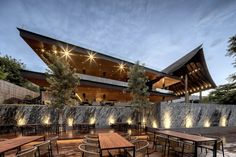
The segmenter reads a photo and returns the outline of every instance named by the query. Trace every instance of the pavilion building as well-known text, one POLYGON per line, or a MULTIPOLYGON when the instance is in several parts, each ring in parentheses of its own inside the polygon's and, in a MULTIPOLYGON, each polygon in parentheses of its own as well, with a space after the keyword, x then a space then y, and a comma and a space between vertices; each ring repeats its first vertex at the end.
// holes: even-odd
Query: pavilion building
MULTIPOLYGON (((99 102, 103 100, 115 102, 127 102, 131 100, 130 94, 127 90, 128 86, 128 77, 127 73, 130 66, 134 65, 134 63, 105 54, 68 43, 55 39, 32 32, 18 28, 20 35, 24 40, 43 61, 44 61, 42 57, 46 52, 55 54, 59 53, 63 53, 65 57, 68 57, 69 64, 76 69, 80 77, 80 84, 78 87, 76 95, 79 99, 82 102, 86 100, 99 102)), ((149 100, 154 103, 176 99, 183 96, 186 96, 186 102, 188 102, 188 95, 217 87, 214 82, 209 73, 204 56, 202 45, 189 52, 189 53, 161 71, 145 67, 145 72, 148 79, 147 85, 150 93, 149 100)), ((23 70, 22 73, 23 77, 34 83, 40 87, 42 100, 46 102, 48 98, 44 91, 45 87, 50 86, 46 80, 46 74, 32 71, 23 70)))

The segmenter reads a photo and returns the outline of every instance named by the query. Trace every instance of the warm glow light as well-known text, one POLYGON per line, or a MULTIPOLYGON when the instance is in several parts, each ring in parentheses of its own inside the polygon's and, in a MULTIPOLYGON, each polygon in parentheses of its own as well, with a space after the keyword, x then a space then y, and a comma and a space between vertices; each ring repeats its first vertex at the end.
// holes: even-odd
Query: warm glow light
POLYGON ((45 124, 50 124, 50 116, 44 116, 43 121, 41 121, 45 124))
POLYGON ((115 122, 115 120, 113 116, 110 116, 108 120, 109 121, 109 125, 116 123, 115 122))
POLYGON ((82 100, 80 96, 76 93, 75 92, 75 96, 82 102, 82 100))
POLYGON ((145 116, 142 120, 142 123, 145 127, 146 123, 146 119, 145 116))
POLYGON ((68 46, 68 44, 66 47, 62 47, 61 45, 62 52, 63 54, 61 55, 67 59, 68 57, 69 59, 71 54, 69 53, 74 49, 69 49, 68 46))
POLYGON ((88 53, 88 57, 86 61, 89 61, 90 63, 95 62, 95 53, 89 52, 88 53))
POLYGON ((191 128, 193 125, 192 121, 192 117, 189 115, 187 115, 186 118, 186 128, 191 128))
POLYGON ((91 124, 95 124, 96 120, 95 116, 94 118, 93 116, 91 119, 90 117, 89 123, 91 124))
POLYGON ((127 122, 130 126, 132 123, 132 121, 130 117, 127 121, 127 122))
POLYGON ((122 72, 122 70, 123 72, 125 68, 125 64, 124 63, 120 63, 118 67, 118 70, 122 72))
POLYGON ((158 128, 157 123, 155 120, 152 122, 152 127, 154 128, 158 128))
POLYGON ((73 118, 68 118, 67 121, 68 126, 71 126, 69 127, 73 126, 73 118))
POLYGON ((44 50, 42 47, 41 52, 45 52, 45 48, 44 50))
POLYGON ((20 118, 19 120, 18 118, 17 124, 18 126, 22 126, 26 124, 26 122, 25 118, 20 118))
POLYGON ((227 126, 227 119, 225 115, 221 117, 220 122, 220 126, 224 127, 227 126))
POLYGON ((204 123, 204 127, 210 127, 210 124, 209 119, 206 119, 204 123))
POLYGON ((132 130, 130 129, 128 129, 128 134, 131 135, 132 134, 132 130))
POLYGON ((168 111, 164 113, 164 127, 166 128, 170 128, 171 126, 171 120, 170 113, 168 111))

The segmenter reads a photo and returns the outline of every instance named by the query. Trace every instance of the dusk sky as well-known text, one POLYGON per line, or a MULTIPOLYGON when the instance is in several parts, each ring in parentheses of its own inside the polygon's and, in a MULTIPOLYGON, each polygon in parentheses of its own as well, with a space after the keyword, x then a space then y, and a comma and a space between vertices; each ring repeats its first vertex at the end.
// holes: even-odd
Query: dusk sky
POLYGON ((236 70, 232 65, 233 59, 225 56, 229 38, 236 34, 236 0, 174 0, 170 1, 156 0, 56 0, 45 1, 39 0, 0 0, 0 49, 1 55, 9 55, 24 62, 28 70, 44 72, 47 67, 33 51, 23 40, 20 36, 16 27, 18 27, 38 33, 106 54, 134 62, 138 60, 147 66, 157 70, 163 69, 193 49, 202 44, 205 52, 205 56, 210 73, 217 85, 227 83, 226 78, 236 70))

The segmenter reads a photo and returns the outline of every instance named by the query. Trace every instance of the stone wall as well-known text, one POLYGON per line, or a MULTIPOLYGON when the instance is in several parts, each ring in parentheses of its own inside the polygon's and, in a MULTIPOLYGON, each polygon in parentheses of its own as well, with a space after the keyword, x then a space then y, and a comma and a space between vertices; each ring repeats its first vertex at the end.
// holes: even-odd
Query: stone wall
MULTIPOLYGON (((168 128, 196 128, 218 126, 236 126, 236 105, 227 105, 205 104, 191 104, 186 105, 185 103, 163 103, 159 105, 154 105, 150 111, 148 111, 145 118, 147 126, 151 127, 168 128)), ((127 122, 128 119, 132 120, 133 124, 137 122, 137 114, 132 106, 78 106, 76 107, 68 107, 64 109, 63 114, 63 122, 68 124, 69 119, 72 119, 74 124, 85 122, 89 122, 94 119, 97 128, 103 127, 108 127, 111 121, 127 122)), ((41 105, 0 105, 0 125, 13 124, 17 124, 20 119, 24 119, 24 123, 33 124, 38 124, 45 123, 45 121, 52 123, 56 123, 57 121, 58 114, 56 110, 47 108, 47 106, 41 105)))
POLYGON ((14 97, 15 98, 24 99, 26 95, 30 95, 33 99, 34 98, 39 96, 39 93, 34 92, 25 88, 19 86, 6 81, 0 80, 0 104, 4 102, 4 100, 14 97))
MULTIPOLYGON (((134 124, 137 119, 137 114, 132 106, 78 106, 76 107, 66 107, 63 111, 63 122, 67 124, 69 119, 73 119, 73 123, 75 124, 83 122, 89 122, 92 120, 94 120, 96 124, 96 127, 108 127, 111 121, 127 122, 127 120, 131 120, 134 124)), ((18 124, 19 120, 23 120, 25 124, 40 124, 45 123, 45 120, 47 120, 51 123, 56 123, 57 121, 58 114, 56 110, 48 108, 47 106, 41 105, 0 105, 0 125, 13 124, 18 124)), ((156 119, 157 113, 153 110, 147 113, 147 122, 150 119, 156 119)))
POLYGON ((160 127, 165 128, 186 128, 199 127, 226 126, 236 126, 236 105, 230 105, 208 104, 200 104, 196 103, 196 104, 191 103, 187 104, 183 103, 161 103, 160 108, 160 119, 159 123, 160 127))

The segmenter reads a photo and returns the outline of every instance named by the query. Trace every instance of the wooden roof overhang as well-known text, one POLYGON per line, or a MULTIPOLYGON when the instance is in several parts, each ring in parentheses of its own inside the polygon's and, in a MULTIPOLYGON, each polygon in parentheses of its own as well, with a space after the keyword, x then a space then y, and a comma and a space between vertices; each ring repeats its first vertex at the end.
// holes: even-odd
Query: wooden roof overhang
POLYGON ((169 86, 169 89, 175 92, 177 96, 183 96, 185 93, 185 75, 189 76, 188 77, 188 93, 190 94, 205 90, 211 89, 216 87, 216 85, 211 77, 210 73, 209 73, 205 59, 203 49, 201 44, 200 46, 193 50, 192 51, 169 66, 162 71, 163 72, 177 76, 181 78, 181 82, 177 83, 173 85, 169 86))
MULTIPOLYGON (((114 100, 122 102, 126 102, 131 100, 131 98, 130 94, 127 90, 127 86, 126 85, 112 83, 108 83, 108 81, 103 82, 101 81, 96 81, 96 79, 85 79, 88 77, 84 77, 84 76, 80 78, 80 84, 77 88, 77 93, 81 99, 82 97, 83 99, 83 94, 86 94, 86 99, 93 100, 99 98, 103 98, 105 94, 106 100, 114 100)), ((42 87, 48 87, 49 85, 46 79, 46 74, 44 73, 35 72, 26 70, 21 70, 21 75, 26 79, 42 87)), ((176 98, 175 94, 157 92, 155 91, 150 91, 150 94, 149 98, 151 102, 159 102, 163 100, 170 100, 176 98)))
MULTIPOLYGON (((18 28, 20 35, 25 41, 43 61, 42 56, 47 52, 51 53, 55 53, 62 52, 66 47, 70 52, 70 56, 68 60, 72 66, 76 68, 78 73, 84 74, 116 80, 127 82, 128 79, 127 72, 130 66, 131 66, 135 63, 133 63, 117 58, 81 47, 51 38, 25 30, 18 28), (94 60, 89 60, 89 54, 94 54, 94 60), (124 64, 124 70, 119 69, 120 64, 124 64)), ((155 82, 155 88, 161 88, 163 87, 161 78, 165 78, 166 82, 165 87, 172 85, 178 82, 180 82, 180 78, 167 73, 154 70, 144 66, 146 73, 146 75, 150 81, 153 80, 158 79, 158 81, 150 83, 152 86, 155 82)))

